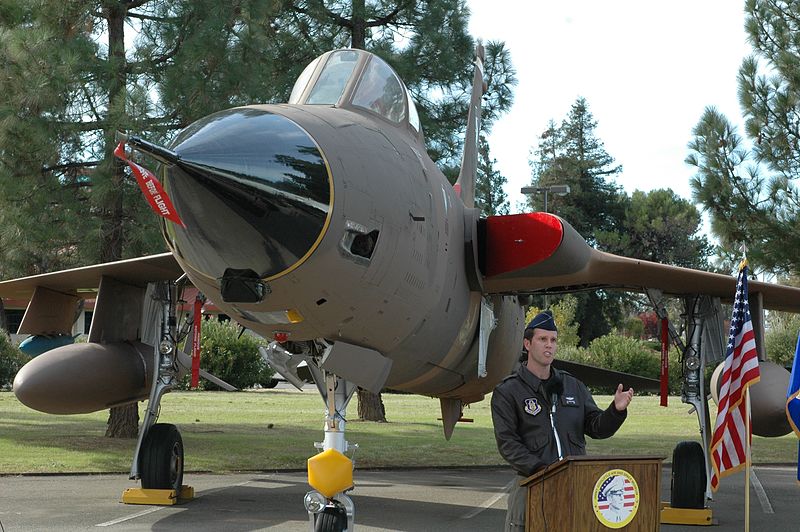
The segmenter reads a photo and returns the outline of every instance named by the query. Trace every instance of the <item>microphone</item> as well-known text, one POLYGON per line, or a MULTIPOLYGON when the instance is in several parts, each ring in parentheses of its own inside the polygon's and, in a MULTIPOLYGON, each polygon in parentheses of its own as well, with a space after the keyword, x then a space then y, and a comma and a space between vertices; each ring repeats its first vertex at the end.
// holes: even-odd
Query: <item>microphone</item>
POLYGON ((558 403, 558 398, 563 392, 564 385, 563 384, 563 377, 560 372, 557 371, 553 368, 551 368, 551 373, 550 378, 544 381, 544 390, 551 401, 551 412, 555 412, 557 401, 558 403))

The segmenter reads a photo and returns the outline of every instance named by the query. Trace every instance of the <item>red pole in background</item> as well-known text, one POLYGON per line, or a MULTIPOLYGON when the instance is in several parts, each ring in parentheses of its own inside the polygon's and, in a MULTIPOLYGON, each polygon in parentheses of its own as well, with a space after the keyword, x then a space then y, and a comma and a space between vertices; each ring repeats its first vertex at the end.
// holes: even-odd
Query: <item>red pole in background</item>
POLYGON ((660 383, 660 406, 664 407, 668 406, 668 379, 669 363, 668 359, 669 347, 669 339, 668 318, 661 318, 661 360, 660 383))
POLYGON ((203 302, 199 294, 194 302, 193 325, 192 348, 192 368, 190 389, 198 388, 199 382, 200 356, 201 352, 201 334, 202 312, 203 302))

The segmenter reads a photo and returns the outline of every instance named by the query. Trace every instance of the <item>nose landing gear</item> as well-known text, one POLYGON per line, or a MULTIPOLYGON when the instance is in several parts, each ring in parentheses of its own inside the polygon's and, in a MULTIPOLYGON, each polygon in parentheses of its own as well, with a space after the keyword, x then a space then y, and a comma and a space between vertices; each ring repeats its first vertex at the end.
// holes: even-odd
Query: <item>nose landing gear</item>
MULTIPOLYGON (((353 462, 344 454, 351 445, 345 440, 346 408, 356 389, 355 384, 319 368, 316 363, 308 364, 326 408, 324 441, 314 444, 321 452, 308 460, 308 483, 314 490, 307 493, 303 501, 309 516, 310 530, 314 532, 352 532, 354 528, 354 503, 345 493, 353 488, 353 462)), ((354 452, 358 445, 352 445, 354 452)))

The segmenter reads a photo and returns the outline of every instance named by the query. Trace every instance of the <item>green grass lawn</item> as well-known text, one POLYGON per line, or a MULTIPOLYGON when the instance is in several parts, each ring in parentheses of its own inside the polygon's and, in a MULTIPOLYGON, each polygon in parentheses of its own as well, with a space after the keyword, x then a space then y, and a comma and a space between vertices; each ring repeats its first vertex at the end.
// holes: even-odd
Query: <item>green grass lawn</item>
MULTIPOLYGON (((322 441, 324 406, 316 391, 269 390, 256 392, 178 392, 166 395, 162 402, 160 421, 178 424, 184 440, 187 470, 222 472, 244 470, 304 469, 307 458, 315 453, 313 441, 322 441)), ((495 447, 488 399, 470 406, 463 414, 475 422, 459 424, 449 442, 443 438, 438 400, 414 395, 383 394, 389 423, 348 422, 346 439, 361 446, 355 454, 356 467, 418 467, 494 465, 504 464, 495 447)), ((0 473, 63 472, 124 472, 129 469, 135 441, 104 438, 107 411, 87 415, 57 416, 38 413, 22 406, 10 392, 0 392, 0 473)), ((696 417, 678 398, 672 397, 668 408, 658 407, 658 397, 636 397, 631 405, 628 420, 612 439, 588 441, 588 454, 658 455, 670 458, 673 448, 680 440, 699 439, 696 417)), ((797 438, 791 434, 777 439, 754 438, 753 456, 756 463, 790 463, 797 458, 797 438)), ((596 399, 601 408, 609 404, 611 397, 597 395, 596 399)), ((347 411, 355 419, 357 407, 355 398, 347 411)))

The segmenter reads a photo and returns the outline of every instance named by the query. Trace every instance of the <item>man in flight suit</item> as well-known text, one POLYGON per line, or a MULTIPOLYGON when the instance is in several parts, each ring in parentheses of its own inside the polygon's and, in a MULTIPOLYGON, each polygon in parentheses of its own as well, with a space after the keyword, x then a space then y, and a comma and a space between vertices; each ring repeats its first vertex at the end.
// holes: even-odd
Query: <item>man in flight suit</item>
POLYGON ((623 392, 622 383, 618 386, 613 401, 605 411, 599 409, 585 385, 570 374, 551 367, 556 352, 557 328, 551 313, 547 311, 537 314, 524 331, 523 347, 527 352, 527 362, 522 364, 516 372, 505 379, 495 388, 491 402, 492 417, 499 452, 517 473, 509 495, 505 531, 523 531, 525 526, 526 488, 519 487, 519 482, 541 469, 565 457, 585 454, 585 434, 596 439, 608 438, 616 432, 625 420, 628 406, 633 396, 633 388, 623 392))

